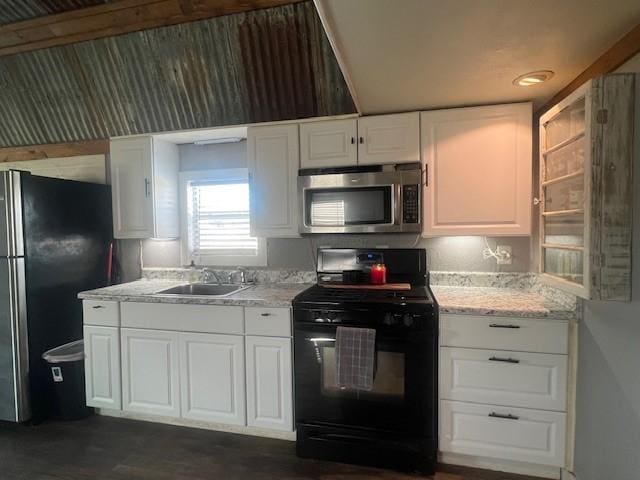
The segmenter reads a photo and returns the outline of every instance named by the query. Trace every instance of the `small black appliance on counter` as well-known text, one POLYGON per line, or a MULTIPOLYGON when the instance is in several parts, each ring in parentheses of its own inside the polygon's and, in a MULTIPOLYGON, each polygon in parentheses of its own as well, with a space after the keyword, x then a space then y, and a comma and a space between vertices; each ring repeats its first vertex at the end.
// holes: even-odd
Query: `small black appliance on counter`
POLYGON ((438 306, 429 286, 425 249, 321 249, 318 253, 318 283, 298 295, 293 301, 294 331, 295 418, 297 431, 297 452, 299 456, 422 472, 431 475, 435 470, 437 447, 437 388, 438 306), (338 352, 339 330, 375 329, 375 349, 372 387, 365 390, 345 386, 338 381, 341 356, 338 352), (386 264, 388 284, 398 284, 398 288, 366 287, 346 287, 356 278, 361 281, 375 264, 386 264), (364 273, 360 276, 353 274, 354 269, 364 273))

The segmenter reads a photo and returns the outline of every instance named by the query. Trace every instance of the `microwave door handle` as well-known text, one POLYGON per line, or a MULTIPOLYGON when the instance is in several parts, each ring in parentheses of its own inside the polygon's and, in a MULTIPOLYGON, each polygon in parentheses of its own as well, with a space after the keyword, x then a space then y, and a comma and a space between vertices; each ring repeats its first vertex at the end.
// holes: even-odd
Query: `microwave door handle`
POLYGON ((403 192, 403 187, 402 183, 396 183, 393 188, 394 194, 394 204, 392 210, 392 214, 393 216, 391 224, 400 226, 402 222, 402 214, 403 192))

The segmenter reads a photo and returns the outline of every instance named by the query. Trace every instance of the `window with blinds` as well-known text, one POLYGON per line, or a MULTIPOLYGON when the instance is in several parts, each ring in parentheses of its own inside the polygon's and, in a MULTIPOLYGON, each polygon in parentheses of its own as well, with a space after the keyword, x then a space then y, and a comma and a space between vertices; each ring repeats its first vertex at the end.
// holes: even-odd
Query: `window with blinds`
POLYGON ((188 260, 192 259, 201 264, 224 264, 224 259, 241 264, 245 258, 252 264, 251 259, 260 257, 262 244, 260 240, 250 235, 249 187, 246 170, 235 169, 204 172, 189 172, 183 182, 183 193, 186 205, 186 234, 188 242, 188 260))

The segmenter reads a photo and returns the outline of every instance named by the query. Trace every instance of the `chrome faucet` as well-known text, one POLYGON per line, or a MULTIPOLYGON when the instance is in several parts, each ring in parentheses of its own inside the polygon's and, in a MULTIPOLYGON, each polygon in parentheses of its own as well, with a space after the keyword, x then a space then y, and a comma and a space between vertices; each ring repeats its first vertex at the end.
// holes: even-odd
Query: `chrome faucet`
POLYGON ((247 284, 246 273, 246 269, 242 267, 238 266, 236 270, 229 272, 227 279, 229 284, 233 283, 233 276, 236 274, 240 274, 240 281, 241 285, 245 285, 247 284))
POLYGON ((213 278, 217 284, 223 284, 223 282, 220 277, 220 274, 214 270, 211 269, 207 267, 206 267, 202 269, 202 273, 203 277, 205 283, 212 283, 213 278))

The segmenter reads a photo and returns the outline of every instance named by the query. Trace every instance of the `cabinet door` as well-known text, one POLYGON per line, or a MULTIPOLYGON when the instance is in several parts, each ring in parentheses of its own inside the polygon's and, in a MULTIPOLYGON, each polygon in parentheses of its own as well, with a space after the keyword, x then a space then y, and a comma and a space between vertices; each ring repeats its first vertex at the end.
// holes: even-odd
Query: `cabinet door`
POLYGON ((559 411, 566 411, 567 369, 567 355, 557 355, 534 353, 441 347, 440 352, 439 395, 445 399, 559 411))
POLYGON ((110 154, 114 232, 114 238, 150 238, 154 236, 152 185, 152 137, 147 137, 115 140, 111 141, 110 154))
POLYGON ((440 404, 440 431, 439 444, 441 452, 446 452, 526 462, 560 467, 564 467, 565 435, 566 414, 546 411, 442 400, 440 404))
POLYGON ((181 404, 182 417, 191 419, 238 425, 246 425, 245 405, 244 342, 243 336, 229 335, 187 334, 179 333, 181 404))
POLYGON ((293 431, 293 421, 291 339, 271 337, 246 336, 247 410, 247 425, 255 427, 287 431, 293 431))
POLYGON ((358 161, 359 165, 420 162, 420 145, 419 112, 412 113, 363 117, 358 119, 358 161))
POLYGON ((121 329, 123 392, 123 410, 128 411, 161 415, 172 417, 178 417, 180 412, 178 341, 178 333, 172 332, 151 330, 121 329))
POLYGON ((427 179, 424 198, 424 232, 425 236, 450 235, 529 235, 531 231, 532 189, 532 108, 530 103, 431 111, 421 113, 422 156, 427 179))
POLYGON ((118 327, 84 326, 84 333, 86 402, 88 406, 121 410, 121 386, 120 363, 120 341, 118 327))
POLYGON ((248 164, 250 175, 250 218, 252 235, 260 237, 298 237, 298 214, 297 179, 299 164, 298 125, 284 125, 279 126, 249 127, 247 143, 248 151, 248 164))
POLYGON ((301 168, 313 168, 357 165, 358 148, 356 144, 357 130, 357 123, 356 119, 345 120, 327 121, 301 124, 300 129, 300 154, 301 168))

